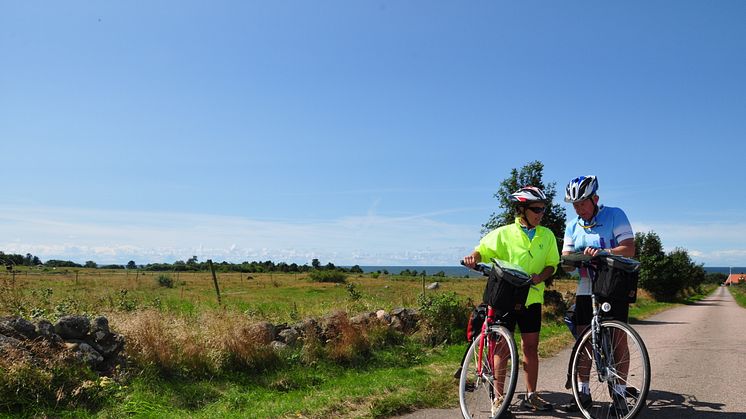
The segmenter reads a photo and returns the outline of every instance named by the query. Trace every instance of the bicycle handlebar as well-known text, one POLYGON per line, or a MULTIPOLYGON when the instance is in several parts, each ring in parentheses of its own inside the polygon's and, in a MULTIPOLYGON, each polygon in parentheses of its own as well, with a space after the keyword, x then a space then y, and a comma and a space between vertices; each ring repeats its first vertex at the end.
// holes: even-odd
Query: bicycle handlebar
POLYGON ((468 268, 481 273, 485 276, 490 276, 491 272, 496 270, 497 276, 509 282, 513 285, 518 287, 533 286, 534 284, 531 276, 521 271, 519 272, 513 269, 506 268, 502 266, 493 259, 495 266, 483 263, 477 263, 475 268, 469 268, 462 260, 460 263, 468 268))
POLYGON ((462 259, 460 262, 461 265, 466 267, 471 270, 479 272, 484 276, 489 276, 491 271, 492 271, 492 267, 489 265, 482 263, 477 263, 474 268, 472 268, 466 265, 462 259))
POLYGON ((605 253, 593 256, 578 252, 561 256, 562 264, 569 265, 577 268, 580 267, 585 267, 597 269, 598 265, 607 264, 613 267, 627 271, 634 271, 640 268, 640 262, 634 259, 622 256, 605 253))

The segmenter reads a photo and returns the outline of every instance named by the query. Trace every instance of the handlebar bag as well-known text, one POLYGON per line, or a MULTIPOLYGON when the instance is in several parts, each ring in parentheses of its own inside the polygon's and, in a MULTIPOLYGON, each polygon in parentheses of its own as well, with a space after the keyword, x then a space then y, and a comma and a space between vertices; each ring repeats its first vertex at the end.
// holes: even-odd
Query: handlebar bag
POLYGON ((609 257, 597 267, 597 277, 593 285, 593 293, 599 296, 613 301, 627 303, 632 303, 636 302, 639 277, 639 262, 625 258, 613 258, 609 257))
POLYGON ((525 279, 517 276, 512 273, 507 269, 499 269, 497 267, 490 272, 483 296, 483 301, 494 308, 498 313, 504 314, 520 310, 524 306, 530 287, 528 286, 519 286, 513 285, 523 282, 525 283, 525 279))

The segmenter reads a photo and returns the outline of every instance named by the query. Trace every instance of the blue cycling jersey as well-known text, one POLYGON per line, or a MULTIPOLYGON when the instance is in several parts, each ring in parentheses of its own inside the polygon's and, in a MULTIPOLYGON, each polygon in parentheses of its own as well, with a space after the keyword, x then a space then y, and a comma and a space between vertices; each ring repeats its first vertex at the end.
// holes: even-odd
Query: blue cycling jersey
MULTIPOLYGON (((594 218, 587 222, 577 216, 566 225, 562 252, 582 252, 587 247, 606 249, 617 247, 621 241, 628 239, 634 239, 634 233, 627 217, 623 210, 613 207, 607 207, 602 205, 594 218)), ((590 283, 586 270, 580 269, 580 282, 578 286, 577 295, 591 295, 590 283)))

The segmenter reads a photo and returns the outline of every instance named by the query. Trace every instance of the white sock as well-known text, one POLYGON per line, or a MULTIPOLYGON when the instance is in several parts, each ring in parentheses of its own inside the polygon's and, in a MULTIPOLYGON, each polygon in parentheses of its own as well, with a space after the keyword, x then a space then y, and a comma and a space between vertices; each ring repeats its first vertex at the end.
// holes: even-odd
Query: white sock
POLYGON ((589 382, 580 382, 579 389, 580 392, 584 394, 589 395, 590 393, 590 389, 589 382))

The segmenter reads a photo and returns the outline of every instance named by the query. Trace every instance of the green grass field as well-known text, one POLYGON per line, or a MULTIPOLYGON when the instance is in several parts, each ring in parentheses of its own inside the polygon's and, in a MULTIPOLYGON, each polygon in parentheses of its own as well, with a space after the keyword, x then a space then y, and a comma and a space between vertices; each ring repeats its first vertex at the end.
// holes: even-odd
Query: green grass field
MULTIPOLYGON (((25 410, 23 416, 121 417, 126 416, 169 417, 289 417, 317 418, 328 417, 382 418, 424 407, 453 407, 458 405, 455 382, 451 375, 459 363, 465 347, 465 342, 450 342, 430 348, 411 336, 377 348, 362 360, 343 365, 324 359, 301 362, 304 355, 296 351, 272 361, 272 365, 250 371, 212 370, 198 374, 164 373, 157 369, 133 369, 103 394, 103 399, 86 406, 59 408, 51 400, 25 410)), ((132 322, 144 313, 155 313, 156 319, 180 319, 183 328, 205 316, 241 321, 266 320, 276 323, 289 323, 307 317, 318 317, 338 308, 352 314, 399 307, 415 307, 423 289, 422 277, 350 275, 347 280, 358 294, 355 298, 346 284, 311 283, 304 274, 218 274, 222 305, 219 305, 210 273, 169 273, 174 288, 159 286, 158 274, 78 269, 49 272, 29 271, 0 275, 0 315, 19 314, 52 320, 66 313, 82 313, 108 316, 113 331, 133 331, 132 322)), ((455 293, 465 304, 480 300, 484 284, 482 279, 427 277, 426 283, 440 281, 440 288, 426 293, 455 293)), ((573 340, 563 323, 556 321, 545 321, 541 335, 540 353, 542 357, 552 356, 573 340)), ((644 318, 671 305, 652 301, 644 294, 631 309, 631 318, 644 318)), ((554 289, 562 292, 574 289, 574 280, 555 281, 554 289)), ((200 337, 215 339, 208 332, 192 333, 198 347, 200 337)), ((22 412, 6 411, 14 418, 22 412)))

